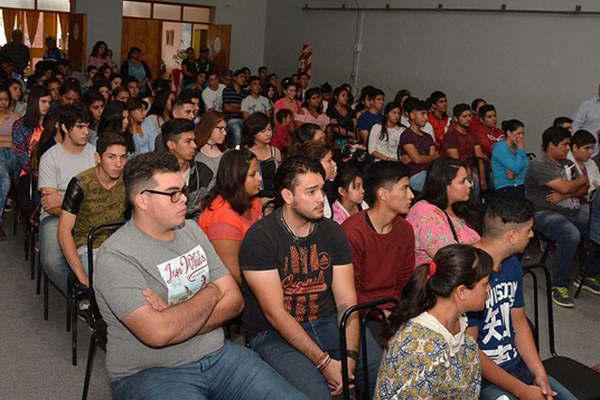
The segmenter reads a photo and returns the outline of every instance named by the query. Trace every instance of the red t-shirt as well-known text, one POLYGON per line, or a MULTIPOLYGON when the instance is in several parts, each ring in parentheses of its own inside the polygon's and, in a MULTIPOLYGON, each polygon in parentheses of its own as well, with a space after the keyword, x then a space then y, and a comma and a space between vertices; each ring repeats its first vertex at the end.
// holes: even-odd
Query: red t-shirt
POLYGON ((284 152, 290 144, 292 137, 292 133, 289 127, 285 125, 277 125, 272 138, 270 144, 276 147, 281 151, 284 152))
MULTIPOLYGON (((391 232, 387 234, 378 234, 368 220, 367 211, 363 210, 350 217, 342 224, 342 228, 346 233, 354 261, 354 268, 355 284, 359 303, 390 297, 400 298, 402 289, 413 273, 415 262, 415 241, 413 228, 403 217, 397 216, 393 223, 391 232)), ((391 304, 386 308, 392 308, 391 304)))
POLYGON ((447 132, 449 128, 450 124, 450 119, 447 115, 440 119, 436 117, 433 113, 429 112, 428 115, 428 120, 433 127, 436 143, 442 142, 443 138, 447 132))
POLYGON ((459 159, 460 159, 468 163, 468 165, 472 166, 475 155, 474 148, 476 145, 480 144, 478 136, 468 132, 465 134, 461 133, 453 127, 448 130, 442 142, 441 151, 443 156, 448 156, 447 151, 449 149, 457 149, 459 154, 459 159))
POLYGON ((493 145, 504 138, 504 134, 501 129, 495 128, 491 129, 484 126, 484 125, 480 123, 474 125, 472 124, 469 130, 470 136, 476 136, 478 139, 484 154, 488 159, 491 159, 491 153, 493 145))

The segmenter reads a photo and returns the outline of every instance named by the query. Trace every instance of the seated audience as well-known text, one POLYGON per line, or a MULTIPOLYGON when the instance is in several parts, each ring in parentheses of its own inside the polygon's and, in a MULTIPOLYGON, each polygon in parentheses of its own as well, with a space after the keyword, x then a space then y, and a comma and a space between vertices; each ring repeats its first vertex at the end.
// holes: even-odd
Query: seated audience
POLYGON ((225 143, 227 133, 226 128, 226 122, 223 114, 216 111, 208 111, 204 115, 195 129, 195 139, 197 147, 197 152, 194 160, 202 163, 209 167, 213 173, 213 177, 208 186, 208 190, 214 186, 216 179, 220 161, 226 148, 225 143))
POLYGON ((49 278, 63 294, 67 294, 68 277, 70 269, 59 246, 57 234, 64 196, 69 183, 73 177, 95 166, 96 162, 95 156, 96 150, 94 146, 88 143, 89 132, 87 114, 84 109, 73 106, 66 106, 60 110, 58 122, 64 138, 62 143, 56 144, 44 153, 40 160, 38 188, 41 193, 41 210, 39 231, 40 241, 40 263, 49 278))
POLYGON ((208 186, 213 177, 213 172, 208 166, 201 162, 194 160, 196 155, 196 148, 194 126, 192 122, 186 119, 176 118, 163 124, 162 129, 162 137, 168 151, 176 157, 180 167, 180 172, 186 185, 187 210, 188 214, 194 214, 200 211, 201 201, 208 192, 208 186))
POLYGON ((225 88, 222 93, 222 101, 223 111, 227 121, 229 140, 231 147, 235 147, 241 143, 242 128, 243 122, 241 107, 241 103, 247 94, 243 89, 246 84, 246 76, 242 70, 235 71, 231 85, 225 88))
POLYGON ((487 178, 485 172, 485 166, 482 159, 475 161, 475 157, 483 158, 485 155, 478 135, 470 132, 469 128, 472 122, 472 113, 468 104, 462 103, 454 106, 453 111, 453 119, 454 123, 445 135, 441 145, 441 154, 446 157, 463 160, 469 168, 468 174, 473 177, 473 181, 477 184, 475 190, 487 190, 487 178), (477 168, 476 172, 473 168, 477 168))
POLYGON ((389 340, 377 378, 375 400, 410 399, 459 399, 478 400, 481 383, 481 369, 477 344, 473 338, 466 333, 467 319, 464 312, 483 310, 489 286, 489 275, 492 271, 493 263, 491 257, 484 251, 467 245, 455 244, 440 249, 429 263, 417 267, 402 293, 401 302, 392 313, 388 335, 389 340))
MULTIPOLYGON (((46 86, 51 95, 52 99, 50 100, 55 101, 59 101, 60 99, 60 88, 62 84, 58 79, 54 78, 50 78, 46 83, 46 86)), ((26 102, 25 105, 26 107, 26 102)))
POLYGON ((272 106, 269 99, 261 95, 262 87, 261 89, 260 78, 257 76, 251 76, 248 81, 249 87, 249 94, 241 101, 241 109, 244 120, 253 113, 260 112, 270 117, 272 106))
POLYGON ((496 127, 497 121, 496 110, 494 106, 490 104, 484 104, 479 109, 478 116, 481 123, 471 130, 472 134, 477 135, 482 151, 486 158, 491 159, 491 154, 492 146, 504 138, 504 133, 496 127))
POLYGON ((291 127, 293 123, 292 116, 292 112, 287 109, 280 109, 275 115, 275 128, 271 142, 272 145, 276 147, 284 154, 285 154, 292 141, 292 132, 291 127))
POLYGON ((468 177, 466 164, 460 160, 441 158, 431 164, 425 184, 417 203, 413 205, 407 215, 406 219, 413 227, 415 235, 416 265, 429 262, 441 247, 456 243, 471 244, 476 242, 481 238, 475 228, 480 224, 478 216, 472 205, 468 202, 472 185, 468 177))
POLYGON ((399 124, 402 111, 400 105, 392 102, 385 106, 382 120, 374 125, 371 129, 368 138, 368 152, 377 161, 381 160, 392 161, 398 161, 398 148, 401 135, 404 129, 399 124))
MULTIPOLYGON (((63 200, 58 225, 58 241, 63 254, 75 278, 84 286, 89 286, 88 273, 88 259, 87 236, 90 230, 98 224, 123 220, 127 202, 122 177, 123 169, 127 161, 127 152, 126 143, 123 137, 115 133, 106 132, 97 143, 96 152, 96 159, 97 165, 74 176, 68 184, 63 200)), ((94 242, 94 257, 97 250, 108 235, 99 235, 94 242)))
POLYGON ((569 153, 567 158, 574 163, 579 175, 586 175, 589 184, 588 193, 580 198, 581 204, 588 204, 591 200, 593 191, 600 187, 600 172, 598 166, 595 161, 591 159, 593 153, 597 142, 596 138, 590 132, 583 130, 579 130, 572 135, 570 143, 571 150, 569 153))
POLYGON ((296 99, 298 92, 298 87, 294 82, 288 81, 283 84, 283 95, 280 99, 276 101, 273 107, 273 112, 278 113, 276 112, 282 109, 289 109, 292 113, 292 121, 294 121, 296 115, 300 110, 302 106, 300 102, 296 99))
POLYGON ((333 92, 332 101, 329 105, 326 112, 330 119, 332 125, 332 131, 334 136, 334 140, 340 145, 345 144, 349 138, 355 138, 355 132, 357 120, 355 112, 351 107, 351 95, 346 86, 338 86, 333 92))
MULTIPOLYGON (((338 317, 356 302, 351 252, 345 235, 339 225, 323 216, 325 198, 322 191, 326 172, 318 162, 302 156, 296 156, 285 160, 277 172, 277 187, 283 206, 253 225, 244 238, 240 251, 240 266, 247 284, 243 288, 246 305, 243 315, 249 346, 295 387, 312 400, 329 399, 343 390, 339 355, 339 340, 338 317)), ((361 368, 355 369, 360 358, 359 347, 358 316, 354 314, 349 320, 347 331, 349 374, 357 377, 357 388, 361 379, 361 368)), ((378 368, 381 350, 368 331, 364 339, 368 349, 369 374, 374 377, 378 368)))
POLYGON ((135 150, 135 154, 145 153, 151 151, 153 147, 155 138, 145 136, 142 128, 142 124, 145 119, 146 113, 143 101, 133 96, 126 104, 126 107, 128 111, 128 130, 134 143, 135 150))
POLYGON ((3 218, 5 205, 11 186, 12 180, 16 175, 16 162, 13 149, 12 132, 13 125, 16 120, 20 118, 18 114, 9 110, 10 102, 10 91, 5 87, 0 86, 0 241, 8 240, 3 228, 3 218))
POLYGON ((325 132, 331 120, 323 110, 323 103, 320 89, 317 87, 306 90, 304 98, 301 110, 295 114, 294 120, 296 127, 306 123, 312 123, 318 125, 325 132))
POLYGON ((422 191, 427 175, 427 170, 431 162, 439 157, 439 153, 436 148, 433 138, 422 130, 427 122, 427 107, 425 103, 413 97, 408 97, 404 103, 404 110, 408 116, 409 126, 401 133, 398 149, 398 159, 403 159, 410 170, 410 184, 411 188, 418 192, 422 191))
POLYGON ((98 126, 105 107, 106 102, 104 97, 96 91, 92 90, 86 93, 83 99, 84 106, 86 106, 90 116, 89 129, 90 135, 89 142, 94 145, 95 145, 98 138, 98 126))
MULTIPOLYGON (((555 304, 570 308, 574 307, 574 303, 569 291, 571 279, 571 267, 582 236, 587 238, 589 231, 589 208, 581 205, 578 199, 588 193, 589 182, 586 175, 579 174, 574 163, 566 158, 569 151, 570 135, 569 131, 563 128, 550 127, 544 132, 542 138, 542 146, 544 154, 531 162, 525 177, 525 190, 526 196, 536 207, 534 229, 556 243, 556 255, 552 263, 552 297, 555 304)), ((594 276, 598 273, 594 270, 587 281, 592 289, 597 284, 594 276)), ((600 294, 600 287, 596 287, 597 293, 600 294)), ((587 261, 593 262, 589 256, 587 261)))
POLYGON ((22 82, 17 79, 10 79, 5 83, 8 88, 11 96, 10 106, 9 104, 9 110, 21 116, 25 115, 27 103, 24 101, 25 97, 23 91, 23 87, 22 82))
POLYGON ((523 270, 518 255, 524 252, 532 236, 534 205, 522 197, 515 197, 509 194, 495 195, 488 203, 484 219, 484 234, 475 247, 487 252, 492 258, 494 268, 488 280, 491 286, 483 311, 468 313, 469 323, 468 333, 477 341, 480 351, 482 378, 482 388, 479 400, 514 399, 544 399, 575 400, 573 396, 553 378, 547 374, 537 349, 524 308, 523 287, 523 270))
POLYGON ((493 146, 491 162, 493 177, 494 188, 497 192, 501 192, 513 195, 519 197, 524 197, 524 181, 526 172, 529 165, 529 159, 525 151, 524 130, 524 126, 522 122, 515 119, 502 122, 502 128, 505 133, 504 139, 499 141, 493 146))
MULTIPOLYGON (((367 210, 361 211, 350 217, 343 223, 342 228, 346 233, 354 261, 354 272, 358 303, 362 303, 388 297, 400 298, 400 293, 412 274, 415 264, 414 234, 412 226, 401 216, 407 214, 414 196, 409 186, 409 169, 401 163, 385 161, 370 165, 365 172, 365 185, 368 199, 372 207, 367 210)), ((366 323, 380 344, 385 347, 385 342, 382 338, 383 325, 376 314, 366 323)), ((387 316, 393 304, 384 305, 384 312, 387 316)))
POLYGON ((280 152, 276 147, 271 145, 272 131, 270 120, 268 116, 259 112, 251 114, 244 122, 242 137, 242 144, 250 150, 257 157, 259 172, 262 177, 261 191, 258 197, 265 198, 271 198, 275 197, 276 192, 274 184, 274 180, 277 169, 283 160, 280 152))
POLYGON ((448 103, 446 94, 440 91, 434 91, 429 97, 428 101, 431 105, 431 109, 428 113, 428 122, 432 125, 436 143, 441 143, 452 122, 451 118, 447 115, 448 103))
POLYGON ((371 87, 370 89, 365 92, 365 98, 364 98, 366 109, 359 117, 357 123, 358 137, 364 145, 368 144, 368 136, 374 124, 381 122, 382 118, 382 114, 381 114, 384 104, 384 92, 379 89, 371 87))
POLYGON ((243 284, 239 265, 239 252, 242 240, 251 225, 261 218, 262 214, 261 204, 257 197, 261 188, 261 176, 258 169, 258 162, 255 155, 246 148, 239 150, 232 150, 225 153, 222 157, 215 185, 209 192, 202 202, 202 212, 199 218, 198 223, 214 247, 216 252, 238 284, 243 284))
POLYGON ((117 133, 124 137, 126 141, 129 155, 135 154, 135 145, 133 137, 129 129, 129 111, 127 108, 127 102, 111 101, 105 107, 98 125, 98 137, 101 137, 104 132, 112 132, 117 133))
POLYGON ((131 96, 128 89, 126 87, 122 86, 118 86, 117 88, 113 89, 112 94, 112 99, 113 101, 117 101, 125 103, 129 100, 131 96))
POLYGON ((201 99, 201 90, 189 88, 183 90, 179 95, 179 99, 185 104, 192 104, 192 121, 196 124, 199 122, 201 114, 204 114, 205 111, 201 99))
POLYGON ((160 151, 136 156, 125 166, 124 179, 126 194, 133 207, 133 218, 107 239, 98 253, 94 284, 100 311, 108 327, 107 367, 114 399, 160 399, 169 397, 201 400, 210 396, 219 399, 306 399, 251 351, 225 340, 222 325, 241 312, 244 304, 239 289, 204 234, 194 222, 185 220, 186 209, 185 182, 180 172, 180 164, 173 155, 160 151), (179 264, 181 259, 189 261, 186 269, 179 264))
POLYGON ((292 145, 301 144, 310 141, 316 141, 326 143, 327 138, 325 133, 318 125, 314 124, 307 123, 302 125, 295 130, 292 135, 292 145))
POLYGON ((337 198, 331 207, 332 209, 332 219, 336 222, 341 225, 346 219, 362 210, 366 210, 369 206, 364 200, 365 191, 363 185, 363 178, 362 173, 358 169, 351 166, 345 166, 336 176, 334 182, 334 187, 337 198))
MULTIPOLYGON (((144 119, 141 125, 142 131, 148 142, 153 144, 149 147, 149 151, 159 150, 156 147, 156 143, 159 139, 162 125, 167 121, 171 119, 171 114, 173 103, 175 100, 175 94, 168 90, 162 90, 157 93, 144 119)), ((164 149, 164 145, 161 140, 161 144, 164 149)))

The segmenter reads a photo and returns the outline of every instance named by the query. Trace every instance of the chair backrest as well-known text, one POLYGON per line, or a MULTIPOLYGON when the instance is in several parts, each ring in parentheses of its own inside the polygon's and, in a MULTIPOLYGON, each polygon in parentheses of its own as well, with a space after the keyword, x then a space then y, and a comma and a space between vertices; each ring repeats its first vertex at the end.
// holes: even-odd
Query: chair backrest
POLYGON ((96 225, 88 232, 87 239, 88 275, 89 281, 89 287, 90 307, 91 313, 90 324, 93 329, 96 329, 98 323, 103 320, 97 306, 94 289, 93 288, 94 254, 93 252, 94 248, 94 240, 99 232, 109 230, 115 231, 118 228, 125 224, 126 221, 117 221, 115 222, 107 222, 96 225))
POLYGON ((369 399, 369 385, 368 362, 366 334, 366 323, 370 316, 374 314, 378 315, 382 321, 387 320, 380 306, 391 303, 398 305, 400 301, 393 297, 389 297, 373 301, 358 304, 348 308, 342 315, 339 326, 340 334, 340 355, 342 368, 343 390, 343 400, 350 400, 350 383, 348 379, 347 342, 346 333, 346 329, 348 321, 353 314, 359 312, 363 312, 359 317, 359 323, 361 350, 361 365, 356 367, 361 367, 364 378, 362 392, 363 398, 369 399))

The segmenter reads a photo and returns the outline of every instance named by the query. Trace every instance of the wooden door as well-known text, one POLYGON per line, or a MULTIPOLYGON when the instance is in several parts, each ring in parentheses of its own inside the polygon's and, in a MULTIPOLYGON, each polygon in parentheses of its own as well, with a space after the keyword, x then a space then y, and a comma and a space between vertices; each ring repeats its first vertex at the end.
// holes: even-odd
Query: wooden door
POLYGON ((130 48, 134 46, 139 47, 142 51, 142 58, 148 65, 152 73, 152 79, 156 79, 158 75, 159 71, 161 51, 161 21, 148 19, 123 18, 122 29, 121 60, 125 61, 130 48))
POLYGON ((216 72, 220 74, 225 70, 229 68, 230 58, 231 32, 231 25, 210 25, 208 31, 208 46, 210 49, 210 56, 215 65, 216 72))
POLYGON ((67 18, 68 24, 68 30, 69 34, 68 39, 68 58, 72 69, 78 71, 84 71, 84 66, 86 62, 86 44, 87 40, 86 27, 86 14, 69 13, 60 15, 61 18, 67 18))

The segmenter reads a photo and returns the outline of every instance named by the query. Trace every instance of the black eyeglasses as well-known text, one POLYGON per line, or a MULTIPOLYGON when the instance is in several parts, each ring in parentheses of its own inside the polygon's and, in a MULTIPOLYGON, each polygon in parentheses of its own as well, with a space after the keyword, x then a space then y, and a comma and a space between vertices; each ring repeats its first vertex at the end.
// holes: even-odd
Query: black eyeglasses
POLYGON ((157 191, 158 190, 147 189, 143 190, 140 194, 146 193, 156 194, 165 196, 169 196, 172 203, 176 203, 180 200, 182 195, 187 197, 188 195, 188 187, 187 185, 182 188, 182 189, 169 192, 157 191))

